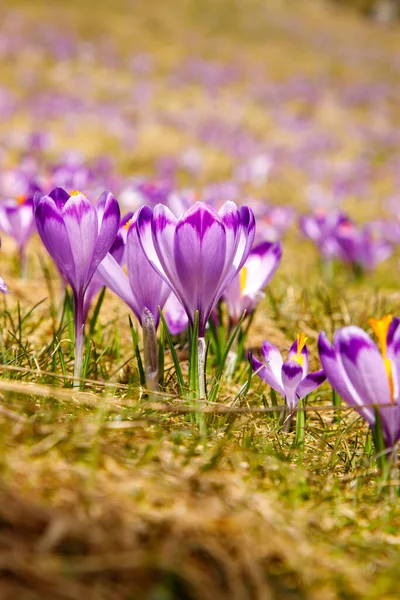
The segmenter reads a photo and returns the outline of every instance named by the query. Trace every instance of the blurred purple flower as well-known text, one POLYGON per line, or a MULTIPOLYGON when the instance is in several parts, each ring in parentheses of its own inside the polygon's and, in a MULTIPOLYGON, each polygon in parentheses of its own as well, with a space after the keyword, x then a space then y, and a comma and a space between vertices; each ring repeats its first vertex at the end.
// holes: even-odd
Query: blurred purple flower
POLYGON ((269 242, 263 242, 252 249, 244 265, 241 270, 226 287, 223 298, 227 306, 229 315, 234 323, 237 323, 245 309, 249 315, 264 297, 265 295, 263 291, 270 281, 278 268, 282 254, 282 247, 280 242, 271 243, 269 242))

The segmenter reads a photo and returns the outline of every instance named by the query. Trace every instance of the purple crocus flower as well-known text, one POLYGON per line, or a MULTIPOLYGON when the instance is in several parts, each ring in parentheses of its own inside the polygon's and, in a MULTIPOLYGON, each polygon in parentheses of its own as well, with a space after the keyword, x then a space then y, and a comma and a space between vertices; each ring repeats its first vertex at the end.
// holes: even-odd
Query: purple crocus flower
POLYGON ((21 271, 23 272, 24 269, 26 244, 36 229, 33 213, 33 204, 32 199, 21 196, 14 200, 10 200, 0 203, 0 229, 5 233, 14 239, 17 245, 20 259, 21 271))
POLYGON ((370 324, 378 340, 379 348, 365 331, 355 326, 348 326, 335 332, 333 345, 329 342, 324 332, 320 334, 318 344, 321 363, 328 379, 334 390, 372 426, 376 423, 374 407, 378 410, 381 419, 385 444, 390 449, 400 438, 400 394, 399 390, 400 362, 400 320, 389 315, 380 319, 370 319, 370 324))
POLYGON ((205 344, 204 335, 207 322, 213 309, 227 286, 242 267, 248 257, 255 235, 255 220, 252 212, 246 205, 238 209, 234 202, 226 202, 218 212, 206 203, 197 202, 178 219, 166 206, 158 203, 153 210, 146 205, 139 211, 137 221, 140 242, 152 266, 172 289, 184 307, 190 323, 193 327, 197 311, 199 316, 198 360, 199 388, 200 399, 205 397, 205 344))
POLYGON ((108 191, 103 192, 95 206, 90 201, 87 197, 78 192, 68 193, 61 188, 56 188, 48 195, 36 194, 34 198, 34 214, 37 228, 40 236, 47 250, 53 259, 64 278, 68 281, 72 288, 75 302, 75 363, 74 378, 80 378, 82 370, 83 344, 83 326, 84 296, 90 282, 98 266, 109 251, 117 235, 120 221, 120 212, 118 204, 113 195, 108 191))
POLYGON ((371 228, 367 226, 360 230, 349 224, 341 224, 336 231, 336 239, 341 251, 341 257, 344 262, 355 265, 360 265, 365 271, 373 271, 378 264, 390 257, 393 251, 391 245, 385 241, 375 237, 371 228))
MULTIPOLYGON (((108 254, 102 262, 97 271, 97 275, 102 282, 117 295, 131 308, 142 326, 143 314, 145 309, 151 313, 156 329, 159 322, 159 307, 163 307, 171 291, 169 287, 160 276, 152 267, 139 241, 137 226, 139 213, 135 213, 128 224, 125 251, 128 277, 114 257, 108 254)), ((149 229, 145 235, 151 235, 151 222, 147 221, 146 225, 149 229)))
POLYGON ((234 202, 226 202, 218 213, 206 203, 197 202, 179 219, 165 206, 159 203, 153 210, 146 205, 139 211, 137 221, 140 242, 152 266, 169 285, 185 308, 189 321, 193 325, 197 310, 199 313, 199 337, 203 338, 209 316, 227 286, 242 267, 248 257, 255 233, 255 222, 253 213, 246 205, 238 209, 234 202))
POLYGON ((284 362, 281 354, 276 346, 265 340, 262 345, 262 351, 264 362, 257 360, 254 356, 250 356, 253 368, 257 375, 271 387, 285 398, 287 406, 291 409, 295 408, 300 400, 320 386, 326 380, 326 376, 323 370, 319 370, 308 374, 308 351, 306 345, 307 337, 303 334, 299 334, 289 350, 288 360, 284 362))
POLYGON ((342 258, 343 251, 337 238, 339 228, 344 231, 351 229, 353 231, 353 226, 350 220, 345 214, 336 212, 330 212, 321 209, 310 214, 302 216, 299 221, 299 226, 302 233, 314 243, 318 248, 324 260, 330 260, 334 258, 342 258))
POLYGON ((241 270, 232 280, 226 288, 223 297, 226 303, 229 315, 233 323, 237 323, 245 310, 249 313, 253 311, 265 295, 263 291, 274 275, 279 265, 282 254, 282 246, 280 242, 263 242, 252 249, 244 265, 241 270))

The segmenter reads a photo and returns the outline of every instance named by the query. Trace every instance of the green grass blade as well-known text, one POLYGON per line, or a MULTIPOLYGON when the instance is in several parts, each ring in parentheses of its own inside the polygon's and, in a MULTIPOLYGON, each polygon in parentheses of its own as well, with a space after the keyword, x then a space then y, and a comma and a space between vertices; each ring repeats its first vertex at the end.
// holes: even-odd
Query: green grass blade
POLYGON ((174 365, 178 384, 179 391, 180 395, 184 395, 185 391, 185 385, 184 380, 180 366, 179 360, 175 349, 173 341, 163 314, 160 308, 159 311, 164 333, 170 350, 174 365))

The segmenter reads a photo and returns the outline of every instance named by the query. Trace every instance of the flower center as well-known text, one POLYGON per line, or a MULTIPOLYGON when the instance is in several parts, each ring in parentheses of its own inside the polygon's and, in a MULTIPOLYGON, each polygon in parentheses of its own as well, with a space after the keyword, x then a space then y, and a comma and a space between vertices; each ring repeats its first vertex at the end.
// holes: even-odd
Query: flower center
POLYGON ((17 204, 21 205, 22 204, 26 201, 26 196, 22 194, 16 197, 16 200, 17 204))
POLYGON ((377 338, 388 378, 392 404, 394 401, 394 385, 392 367, 391 361, 387 357, 387 341, 388 331, 393 318, 392 315, 387 315, 379 319, 371 318, 368 322, 377 338))
POLYGON ((70 197, 72 196, 76 196, 81 195, 81 192, 78 190, 73 190, 69 193, 70 197))
POLYGON ((132 222, 132 218, 130 219, 125 223, 124 227, 127 231, 128 230, 132 222))
POLYGON ((308 338, 304 333, 301 333, 297 335, 297 350, 296 354, 293 358, 293 360, 299 364, 301 366, 303 366, 304 360, 304 355, 301 354, 303 349, 304 348, 308 338))

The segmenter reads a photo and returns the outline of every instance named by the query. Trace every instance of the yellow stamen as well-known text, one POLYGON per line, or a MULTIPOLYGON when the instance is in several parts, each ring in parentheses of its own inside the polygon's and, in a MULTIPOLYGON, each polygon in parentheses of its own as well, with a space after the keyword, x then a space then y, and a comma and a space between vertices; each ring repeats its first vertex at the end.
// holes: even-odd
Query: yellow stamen
POLYGON ((388 378, 392 404, 394 401, 394 384, 391 360, 387 358, 387 341, 388 331, 393 318, 392 315, 387 315, 379 319, 371 318, 368 322, 377 337, 388 378))
POLYGON ((304 333, 301 333, 297 335, 297 351, 295 357, 293 357, 293 360, 302 366, 303 366, 304 360, 304 355, 301 354, 303 349, 304 348, 308 338, 304 333))
POLYGON ((387 337, 389 328, 393 318, 391 314, 385 316, 380 319, 371 318, 368 322, 377 337, 381 352, 384 359, 386 358, 387 346, 387 337))
POLYGON ((82 193, 78 190, 72 190, 69 195, 72 196, 76 196, 81 194, 82 193))
POLYGON ((247 276, 247 270, 245 266, 241 269, 240 276, 240 287, 242 294, 246 286, 247 276))
POLYGON ((125 229, 128 230, 132 222, 132 219, 129 219, 124 226, 125 229))
POLYGON ((16 202, 19 204, 23 204, 26 200, 26 196, 21 194, 16 197, 16 202))

